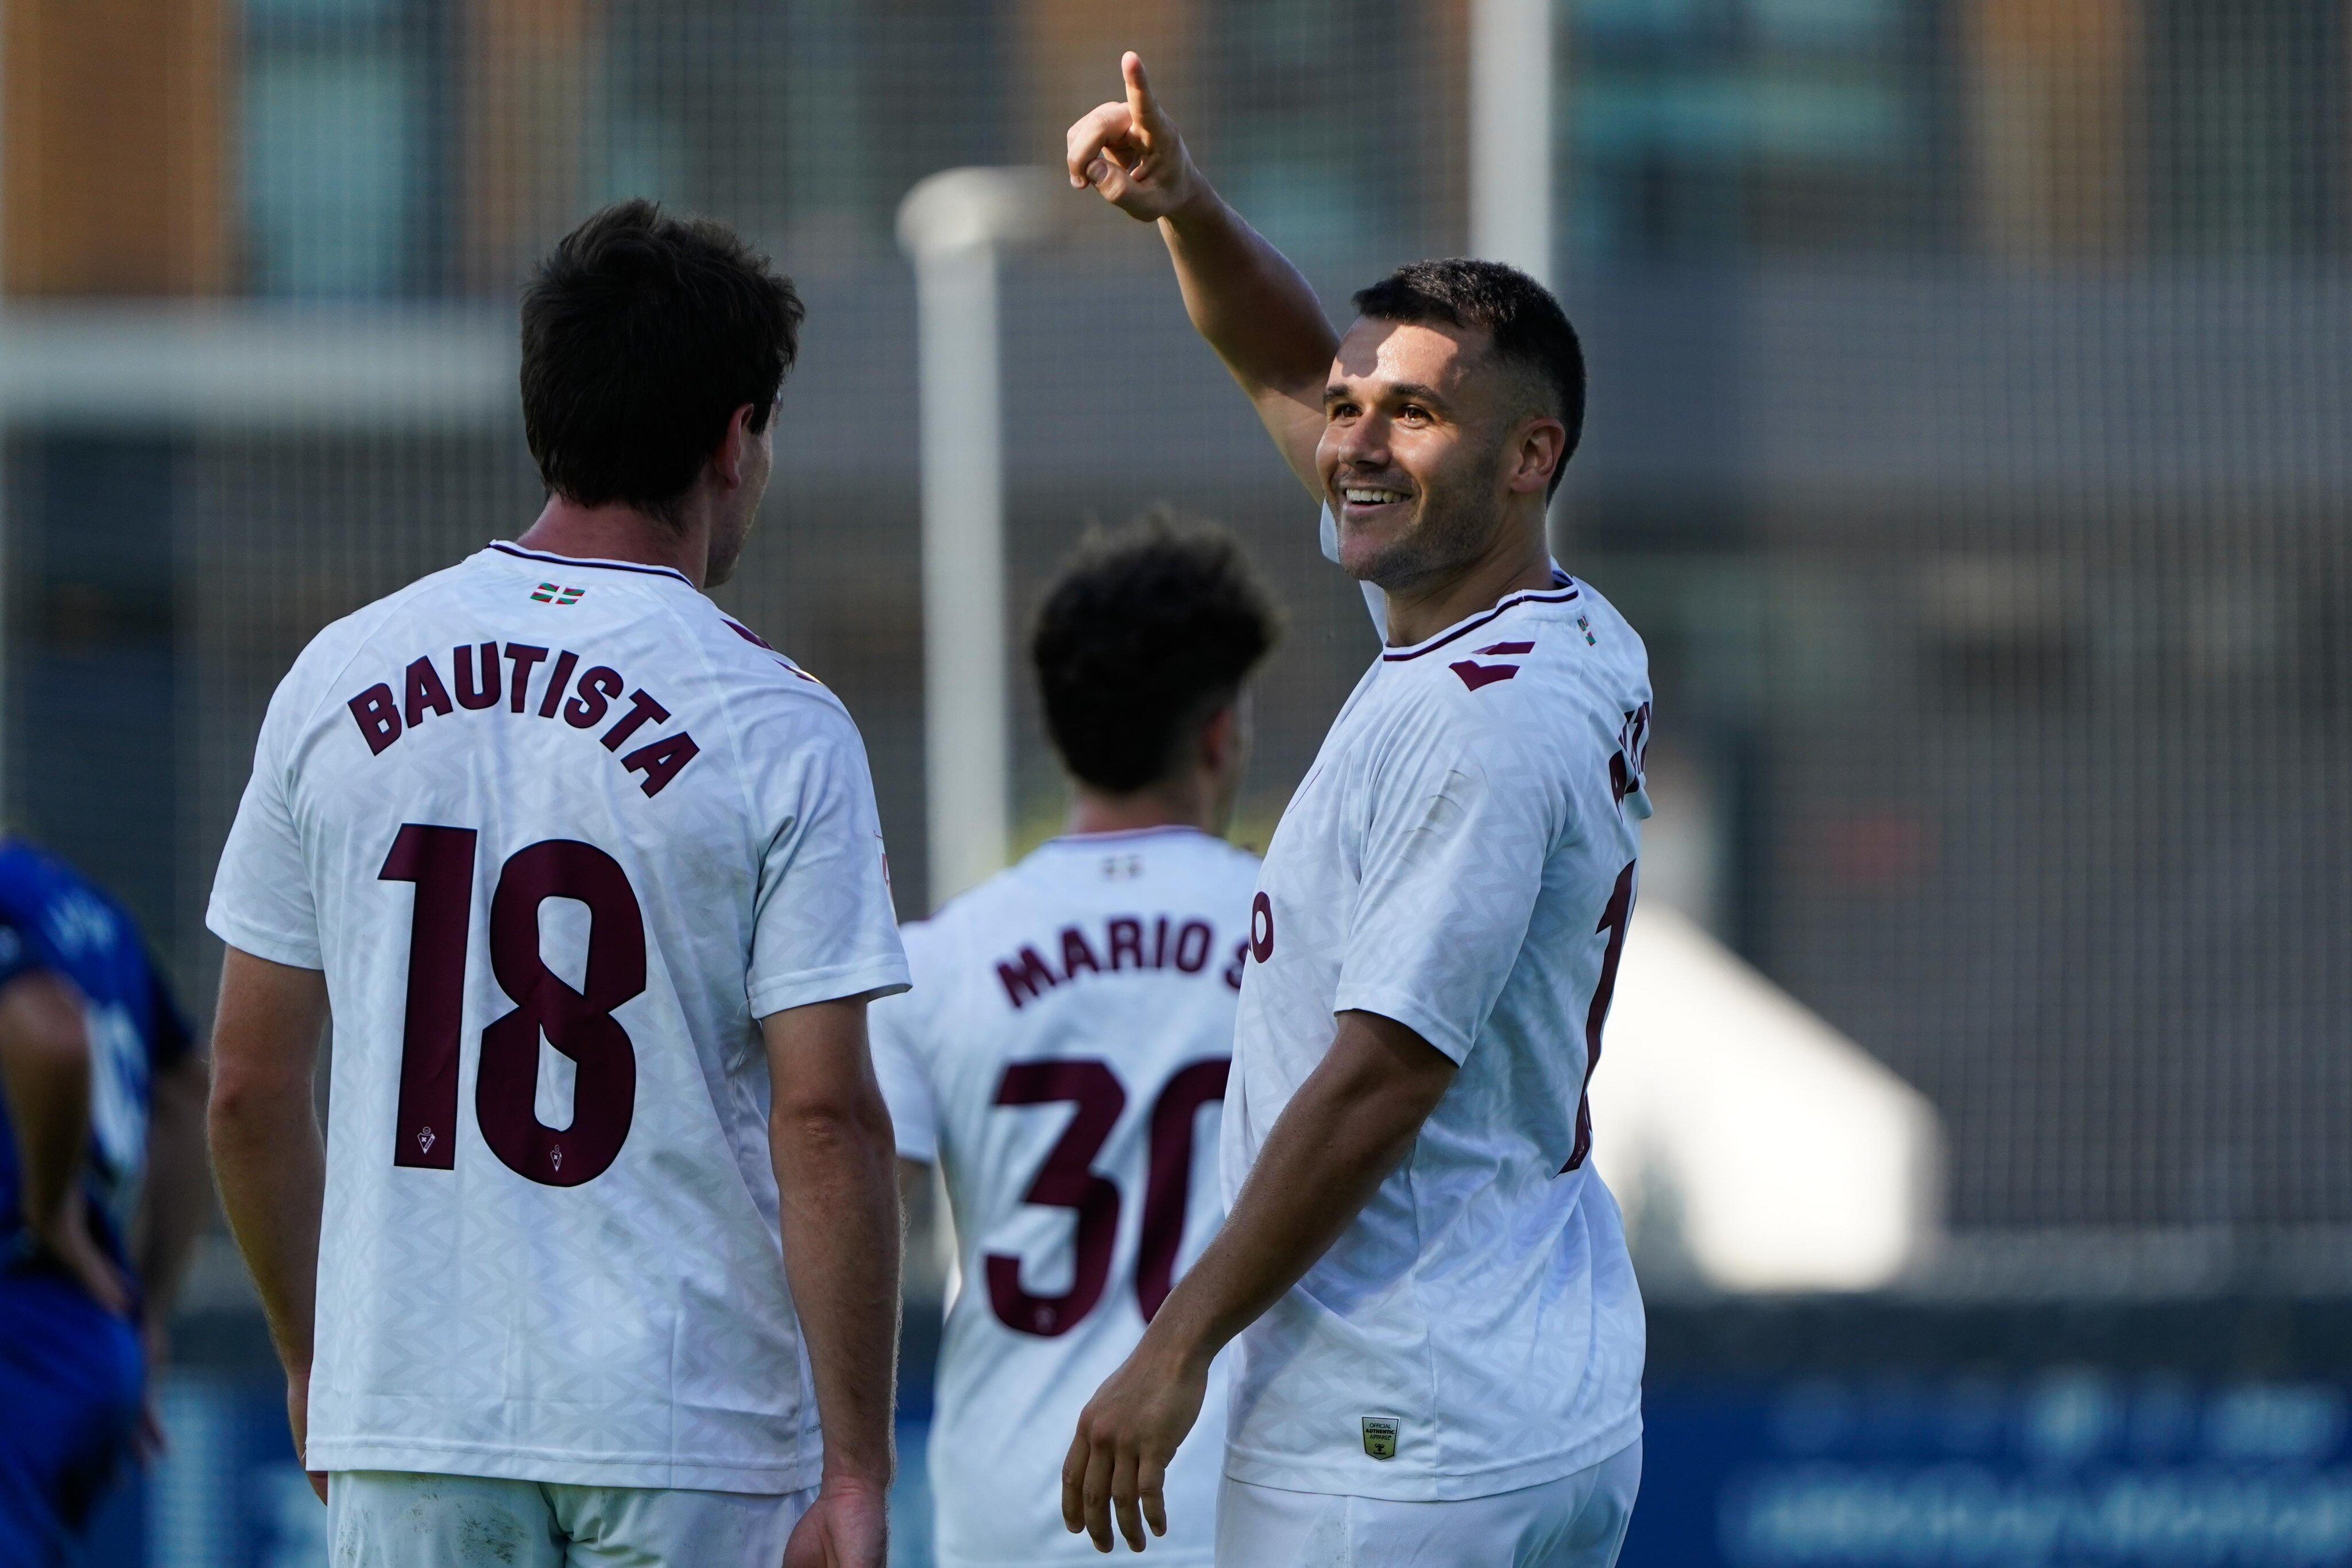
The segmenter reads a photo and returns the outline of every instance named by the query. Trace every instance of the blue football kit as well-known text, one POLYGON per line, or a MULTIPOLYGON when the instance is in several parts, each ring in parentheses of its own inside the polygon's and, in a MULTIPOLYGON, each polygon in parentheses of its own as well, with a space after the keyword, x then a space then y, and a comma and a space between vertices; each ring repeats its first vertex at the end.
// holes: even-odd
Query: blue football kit
MULTIPOLYGON (((0 1115, 0 1563, 37 1565, 73 1561, 75 1542, 90 1511, 131 1450, 143 1402, 144 1356, 138 1326, 100 1306, 63 1270, 42 1254, 23 1221, 21 1173, 13 1118, 0 1115)), ((115 903, 58 859, 13 838, 0 841, 0 989, 33 974, 51 974, 68 981, 83 1001, 91 1061, 90 1124, 82 1184, 93 1236, 122 1271, 136 1301, 139 1287, 129 1265, 129 1240, 145 1157, 153 1079, 192 1050, 191 1034, 129 916, 115 903)))

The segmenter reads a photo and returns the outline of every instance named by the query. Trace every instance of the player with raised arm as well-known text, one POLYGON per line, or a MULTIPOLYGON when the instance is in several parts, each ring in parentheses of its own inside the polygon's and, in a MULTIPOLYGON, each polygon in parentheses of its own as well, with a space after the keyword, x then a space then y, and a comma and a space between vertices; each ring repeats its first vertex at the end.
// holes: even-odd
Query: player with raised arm
POLYGON ((84 1562, 92 1508, 142 1440, 146 1394, 180 1277, 205 1209, 202 1123, 205 1061, 128 914, 65 862, 17 839, 0 839, 0 1563, 32 1568, 84 1562))
POLYGON ((790 282, 725 229, 631 202, 597 214, 554 247, 523 298, 521 382, 526 434, 551 497, 533 526, 326 628, 275 692, 207 916, 228 947, 217 1016, 212 1129, 218 1185, 286 1366, 293 1437, 329 1506, 333 1561, 368 1568, 607 1563, 883 1568, 898 1282, 898 1222, 889 1125, 866 1049, 866 1001, 907 985, 863 742, 836 697, 704 596, 730 575, 770 474, 773 421, 803 310, 790 282), (323 1149, 312 1110, 312 1065, 332 1008, 331 1101, 323 1149))
POLYGON ((1258 885, 1225 1113, 1226 1225, 1082 1415, 1064 1468, 1064 1511, 1107 1552, 1116 1526, 1135 1548, 1165 1522, 1164 1469, 1197 1416, 1212 1356, 1238 1334, 1216 1556, 1220 1564, 1607 1565, 1615 1560, 1639 1481, 1643 1318, 1614 1202, 1591 1168, 1584 1102, 1633 898, 1650 692, 1643 644, 1611 606, 1550 560, 1544 515, 1580 427, 1585 377, 1574 331, 1548 291, 1511 268, 1475 260, 1414 263, 1358 294, 1356 322, 1338 338, 1302 277, 1202 180, 1131 53, 1122 62, 1127 96, 1082 118, 1068 133, 1069 176, 1136 217, 1159 222, 1193 321, 1231 370, 1325 514, 1327 552, 1372 591, 1387 643, 1345 706, 1272 840, 1258 885))
MULTIPOLYGON (((1072 782, 1068 831, 905 933, 916 989, 873 1009, 875 1058, 905 1159, 944 1170, 954 1218, 962 1282, 945 1325, 929 1462, 940 1568, 1008 1568, 1092 1559, 1092 1550, 1063 1531, 1056 1482, 1066 1435, 1087 1396, 1123 1359, 1223 1217, 1217 1171, 1219 1126, 1257 860, 1223 841, 1245 757, 1244 682, 1275 640, 1276 614, 1236 542, 1222 530, 1148 523, 1084 546, 1046 592, 1031 643, 1047 726, 1072 782)), ((1210 1563, 1220 1454, 1210 1441, 1181 1454, 1166 1478, 1178 1518, 1168 1555, 1177 1563, 1210 1563)))

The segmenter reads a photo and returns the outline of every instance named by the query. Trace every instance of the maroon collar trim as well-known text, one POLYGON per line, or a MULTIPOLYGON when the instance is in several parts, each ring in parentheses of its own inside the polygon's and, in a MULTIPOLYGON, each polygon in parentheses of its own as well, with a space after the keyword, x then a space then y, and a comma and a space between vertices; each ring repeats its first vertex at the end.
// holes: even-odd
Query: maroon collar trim
POLYGON ((527 549, 508 541, 492 541, 488 548, 517 558, 556 565, 671 578, 692 588, 691 581, 675 569, 642 564, 563 557, 549 553, 527 549))
POLYGON ((1528 602, 1559 603, 1570 601, 1579 597, 1579 591, 1570 580, 1565 587, 1549 591, 1527 591, 1506 597, 1492 609, 1459 624, 1427 642, 1408 649, 1383 652, 1383 662, 1402 662, 1412 660, 1436 650, 1487 625, 1516 606, 1528 602))

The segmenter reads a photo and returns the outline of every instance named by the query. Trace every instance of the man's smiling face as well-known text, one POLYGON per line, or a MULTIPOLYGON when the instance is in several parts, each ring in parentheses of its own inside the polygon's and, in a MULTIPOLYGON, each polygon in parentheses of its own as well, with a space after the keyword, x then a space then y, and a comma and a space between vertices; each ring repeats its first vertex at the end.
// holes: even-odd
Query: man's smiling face
POLYGON ((1360 318, 1341 341, 1325 393, 1326 426, 1318 447, 1318 465, 1328 500, 1338 520, 1341 566, 1352 576, 1392 590, 1461 565, 1481 555, 1502 523, 1512 464, 1507 455, 1524 413, 1519 377, 1496 361, 1484 329, 1360 318))

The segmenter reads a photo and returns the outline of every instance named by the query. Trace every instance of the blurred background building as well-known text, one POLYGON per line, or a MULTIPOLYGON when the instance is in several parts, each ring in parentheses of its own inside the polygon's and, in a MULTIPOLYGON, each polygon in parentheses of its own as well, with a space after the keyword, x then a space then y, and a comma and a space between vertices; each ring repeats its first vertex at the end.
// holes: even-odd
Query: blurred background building
MULTIPOLYGON (((1628 1563, 2352 1562, 2346 1438, 2352 1234, 2352 6, 2340 0, 1557 0, 1554 277, 1591 353, 1592 417, 1557 517, 1559 554, 1645 631, 1657 672, 1656 821, 1643 896, 1675 905, 1927 1097, 1948 1145, 1941 1250, 1868 1300, 1725 1299, 1683 1265, 1672 1214, 1637 1215, 1658 1327, 1650 1513, 1628 1563), (2017 1476, 2171 1475, 2169 1524, 2004 1536, 1901 1521, 1978 1516, 1924 1481, 1961 1464, 1996 1488, 1987 1518, 2144 1518, 2083 1481, 2008 1491, 2017 1476)), ((642 193, 737 225, 795 274, 811 307, 762 532, 722 601, 841 691, 871 747, 905 916, 926 913, 913 285, 891 219, 915 180, 952 164, 1055 162, 1066 122, 1115 89, 1118 50, 1136 47, 1225 195, 1305 266, 1332 307, 1395 262, 1466 244, 1468 0, 1178 0, 1126 9, 1037 0, 8 0, 0 43, 0 517, 5 519, 0 788, 9 821, 88 866, 147 920, 192 999, 207 997, 218 960, 200 912, 269 688, 320 624, 530 520, 541 502, 512 392, 514 294, 533 256, 603 201, 642 193)), ((1316 557, 1307 504, 1186 324, 1152 235, 1072 194, 1052 241, 1009 262, 1003 283, 1012 616, 1084 527, 1164 501, 1241 528, 1293 609, 1291 634, 1265 683, 1245 838, 1261 841, 1374 643, 1355 592, 1316 557)), ((189 1437, 145 1499, 156 1563, 307 1562, 281 1461, 221 1521, 193 1466, 278 1458, 243 1421, 258 1342, 231 1254, 201 1270, 173 1407, 189 1437)), ((1050 831, 1061 802, 1024 692, 1014 789, 1026 841, 1050 831)))

